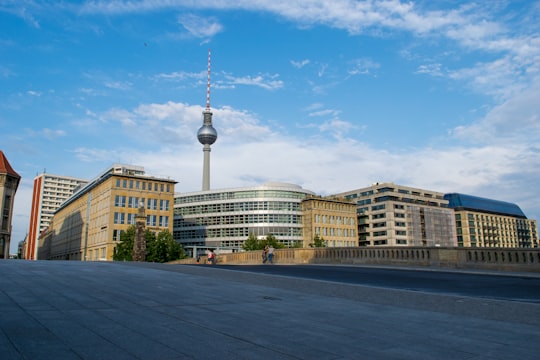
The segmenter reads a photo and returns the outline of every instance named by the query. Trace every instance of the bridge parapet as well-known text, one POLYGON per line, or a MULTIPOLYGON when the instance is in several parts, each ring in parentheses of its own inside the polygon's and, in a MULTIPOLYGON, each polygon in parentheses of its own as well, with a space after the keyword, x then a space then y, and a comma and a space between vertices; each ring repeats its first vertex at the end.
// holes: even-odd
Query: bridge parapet
MULTIPOLYGON (((418 267, 431 267, 469 269, 528 272, 540 272, 540 249, 490 248, 453 248, 431 247, 386 247, 382 248, 362 247, 333 247, 331 248, 304 248, 276 249, 274 259, 275 264, 340 264, 392 265, 418 267)), ((243 265, 260 264, 262 261, 260 251, 218 254, 218 264, 243 265)), ((173 263, 194 263, 195 259, 184 259, 173 263)))

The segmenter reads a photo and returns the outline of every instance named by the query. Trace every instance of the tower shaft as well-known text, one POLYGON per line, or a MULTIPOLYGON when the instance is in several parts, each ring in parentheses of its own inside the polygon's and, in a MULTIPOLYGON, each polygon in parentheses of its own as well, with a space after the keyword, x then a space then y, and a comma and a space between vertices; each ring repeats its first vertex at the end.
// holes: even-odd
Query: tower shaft
POLYGON ((211 150, 210 145, 206 144, 205 144, 203 148, 204 159, 203 162, 203 175, 202 190, 205 191, 210 190, 210 154, 211 150))

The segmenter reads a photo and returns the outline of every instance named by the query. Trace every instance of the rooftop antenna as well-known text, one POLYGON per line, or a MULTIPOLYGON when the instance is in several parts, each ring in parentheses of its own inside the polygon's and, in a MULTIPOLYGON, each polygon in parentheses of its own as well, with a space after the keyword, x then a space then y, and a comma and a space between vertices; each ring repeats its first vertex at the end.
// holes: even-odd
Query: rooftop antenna
POLYGON ((211 80, 210 76, 211 72, 211 51, 212 50, 208 49, 208 56, 207 75, 207 88, 206 107, 206 111, 210 111, 210 88, 211 80))

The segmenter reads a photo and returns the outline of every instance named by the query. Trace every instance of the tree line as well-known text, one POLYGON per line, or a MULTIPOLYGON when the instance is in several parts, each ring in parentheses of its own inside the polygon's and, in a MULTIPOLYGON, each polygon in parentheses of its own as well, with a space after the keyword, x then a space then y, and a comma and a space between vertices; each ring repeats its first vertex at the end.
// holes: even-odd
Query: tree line
MULTIPOLYGON (((146 243, 146 262, 154 262, 163 263, 185 258, 185 252, 181 244, 174 239, 172 234, 167 230, 162 231, 157 234, 147 229, 144 232, 146 243)), ((133 249, 135 238, 136 228, 133 224, 125 232, 121 234, 120 241, 114 249, 113 260, 118 261, 133 261, 133 249)), ((284 244, 278 241, 276 237, 272 234, 268 234, 265 239, 259 240, 255 234, 250 234, 248 238, 242 245, 242 250, 247 251, 261 250, 270 245, 276 249, 286 248, 284 244)), ((326 247, 326 243, 323 237, 315 235, 312 243, 309 244, 310 247, 326 247)), ((299 242, 292 246, 298 248, 303 245, 299 242)))
MULTIPOLYGON (((173 235, 167 230, 162 231, 157 234, 147 229, 146 229, 144 234, 146 242, 146 262, 154 262, 163 263, 185 258, 186 257, 185 252, 181 244, 173 239, 173 235)), ((113 260, 118 261, 133 261, 133 249, 135 238, 136 228, 134 224, 128 228, 125 232, 121 234, 120 243, 115 247, 113 255, 113 260)))

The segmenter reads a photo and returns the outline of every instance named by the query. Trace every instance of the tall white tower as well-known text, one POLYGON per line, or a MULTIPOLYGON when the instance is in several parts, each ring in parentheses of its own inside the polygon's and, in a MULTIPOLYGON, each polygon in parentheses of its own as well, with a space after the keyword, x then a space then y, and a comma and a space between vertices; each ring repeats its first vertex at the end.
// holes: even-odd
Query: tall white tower
POLYGON ((198 131, 197 136, 200 143, 204 145, 203 150, 204 157, 203 168, 203 175, 202 190, 205 191, 210 189, 210 156, 211 146, 217 139, 217 132, 212 125, 212 113, 210 107, 210 59, 211 53, 209 48, 208 53, 208 67, 207 88, 206 107, 203 113, 203 125, 198 131))

